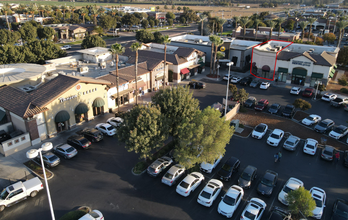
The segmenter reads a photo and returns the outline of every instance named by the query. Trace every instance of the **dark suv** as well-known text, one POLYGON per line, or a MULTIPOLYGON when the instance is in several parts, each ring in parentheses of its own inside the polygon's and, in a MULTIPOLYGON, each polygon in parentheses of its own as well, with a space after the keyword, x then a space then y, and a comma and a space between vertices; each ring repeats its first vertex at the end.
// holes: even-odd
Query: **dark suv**
POLYGON ((314 130, 319 133, 323 133, 331 131, 335 124, 335 122, 330 119, 326 119, 321 121, 314 127, 314 130))
POLYGON ((252 96, 251 96, 244 102, 244 106, 247 107, 252 108, 256 103, 256 98, 252 96))
POLYGON ((292 118, 293 114, 294 116, 295 111, 295 107, 292 105, 289 104, 283 109, 282 114, 283 116, 292 118))
POLYGON ((201 89, 205 88, 206 86, 204 82, 194 81, 193 81, 189 82, 189 84, 190 88, 201 89))
POLYGON ((250 85, 251 81, 252 83, 253 78, 249 76, 242 78, 239 83, 242 85, 246 86, 250 85))
POLYGON ((291 213, 288 211, 276 206, 274 206, 271 211, 271 212, 270 216, 268 220, 286 220, 291 219, 291 213))
POLYGON ((71 136, 67 139, 67 143, 72 146, 76 147, 80 147, 84 149, 88 149, 90 147, 91 143, 90 141, 83 136, 81 135, 73 135, 75 136, 71 136))
POLYGON ((278 177, 278 173, 275 172, 270 170, 267 170, 264 175, 262 179, 257 188, 257 192, 260 194, 270 197, 276 185, 278 177))
POLYGON ((262 111, 263 109, 267 107, 269 103, 267 99, 261 99, 261 101, 260 99, 254 108, 256 110, 262 111))
POLYGON ((238 185, 243 188, 246 189, 251 187, 251 182, 256 179, 257 175, 257 168, 253 166, 249 165, 248 165, 244 170, 240 176, 238 180, 238 185))
POLYGON ((82 130, 81 134, 87 139, 92 142, 98 142, 102 140, 103 140, 103 136, 102 132, 94 128, 84 128, 86 129, 82 130))
POLYGON ((235 158, 236 157, 232 157, 227 161, 225 162, 221 169, 217 173, 220 179, 225 181, 229 181, 233 173, 238 171, 239 167, 240 167, 240 163, 239 159, 235 158))

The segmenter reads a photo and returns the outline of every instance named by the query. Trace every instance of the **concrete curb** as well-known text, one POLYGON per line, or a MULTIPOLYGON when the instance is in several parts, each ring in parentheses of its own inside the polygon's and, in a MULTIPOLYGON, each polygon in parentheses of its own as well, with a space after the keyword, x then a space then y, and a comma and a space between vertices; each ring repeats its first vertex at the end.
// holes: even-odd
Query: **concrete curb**
MULTIPOLYGON (((250 132, 246 137, 238 135, 234 133, 233 135, 238 137, 241 138, 246 138, 244 139, 249 138, 249 136, 250 136, 252 132, 250 132)), ((252 128, 252 127, 245 125, 243 126, 246 127, 253 129, 252 128)))
MULTIPOLYGON (((38 177, 43 180, 45 178, 43 178, 37 173, 28 167, 24 165, 27 169, 33 173, 38 177)), ((49 170, 45 168, 45 171, 51 173, 52 175, 52 176, 47 178, 47 180, 49 180, 53 178, 54 177, 54 173, 49 170)), ((40 163, 39 165, 36 161, 32 160, 33 162, 40 166, 42 165, 40 163)))
POLYGON ((136 176, 139 176, 146 172, 146 169, 142 172, 139 174, 134 173, 133 169, 134 171, 134 166, 131 171, 132 174, 136 176))

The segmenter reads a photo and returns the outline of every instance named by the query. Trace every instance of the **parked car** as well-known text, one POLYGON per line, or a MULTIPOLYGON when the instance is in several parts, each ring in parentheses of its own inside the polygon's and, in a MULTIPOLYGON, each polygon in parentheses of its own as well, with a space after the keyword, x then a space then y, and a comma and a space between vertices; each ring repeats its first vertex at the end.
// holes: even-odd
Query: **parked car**
POLYGON ((230 81, 230 82, 235 84, 239 82, 239 81, 243 78, 238 76, 233 76, 230 81))
POLYGON ((230 157, 223 165, 220 170, 219 170, 217 174, 221 180, 228 181, 230 180, 232 175, 234 172, 238 172, 238 170, 240 166, 240 160, 234 157, 230 157))
POLYGON ((326 93, 322 96, 322 98, 321 99, 325 101, 330 102, 330 101, 335 99, 336 97, 337 99, 337 95, 336 94, 326 93))
POLYGON ((270 83, 268 82, 262 82, 260 85, 260 89, 262 89, 266 90, 270 87, 270 83))
POLYGON ((71 46, 69 45, 64 45, 59 49, 63 50, 67 50, 71 49, 71 46))
POLYGON ((292 135, 288 137, 287 140, 286 139, 283 145, 283 149, 284 148, 290 151, 295 151, 297 146, 299 143, 301 139, 298 137, 292 135))
POLYGON ((102 132, 104 134, 109 135, 107 136, 112 136, 116 134, 116 128, 111 125, 107 123, 100 123, 96 125, 95 128, 102 132))
POLYGON ((336 149, 334 147, 327 145, 326 144, 323 150, 322 148, 321 158, 328 161, 333 161, 334 153, 335 155, 336 149))
POLYGON ((264 175, 259 184, 258 183, 257 191, 259 194, 264 195, 270 197, 277 183, 278 175, 279 174, 271 170, 267 170, 264 175))
POLYGON ((216 179, 211 179, 203 189, 200 193, 197 199, 197 202, 202 205, 207 207, 211 207, 213 203, 220 193, 223 187, 223 183, 220 181, 216 179))
POLYGON ((164 157, 159 158, 150 165, 147 169, 147 173, 152 176, 155 177, 159 176, 157 175, 159 174, 169 166, 172 164, 173 160, 170 158, 166 156, 162 156, 164 157))
POLYGON ((333 214, 332 215, 331 220, 348 220, 348 215, 347 217, 348 209, 348 202, 342 199, 337 199, 334 204, 333 207, 333 211, 332 209, 333 214))
POLYGON ((74 147, 81 147, 83 149, 87 149, 91 146, 91 142, 83 136, 81 135, 72 135, 74 136, 70 136, 67 140, 67 144, 68 144, 74 147))
POLYGON ((256 98, 252 96, 251 96, 244 102, 244 106, 247 107, 252 108, 256 103, 256 98))
POLYGON ((261 99, 261 101, 260 99, 254 108, 256 110, 262 111, 263 109, 267 107, 269 103, 267 99, 261 99))
MULTIPOLYGON (((42 157, 44 165, 48 168, 50 168, 58 166, 60 163, 60 158, 55 155, 54 153, 50 152, 46 152, 42 154, 42 157)), ((39 154, 34 160, 40 164, 41 164, 41 159, 39 154)))
POLYGON ((338 97, 330 101, 330 105, 335 107, 339 107, 344 106, 348 104, 348 98, 342 97, 338 97))
POLYGON ((326 133, 332 130, 332 129, 335 124, 335 122, 330 119, 326 119, 321 121, 314 127, 314 130, 319 133, 326 133))
MULTIPOLYGON (((223 76, 223 80, 227 81, 228 79, 228 75, 230 74, 226 74, 223 76)), ((232 77, 231 75, 230 78, 232 77)))
POLYGON ((197 81, 193 81, 189 82, 189 84, 190 88, 200 89, 204 89, 206 86, 207 85, 203 82, 197 81))
POLYGON ((343 154, 343 165, 347 167, 348 167, 348 150, 345 150, 343 154))
POLYGON ((258 139, 262 139, 263 136, 267 133, 268 127, 266 124, 262 123, 260 123, 260 124, 256 126, 252 132, 252 137, 258 139))
POLYGON ((278 196, 278 200, 283 204, 287 206, 289 205, 287 201, 286 202, 286 197, 288 194, 288 193, 301 187, 304 187, 304 185, 302 181, 298 179, 291 177, 284 185, 278 196))
POLYGON ((318 145, 318 141, 314 140, 316 139, 307 138, 304 145, 303 150, 304 153, 311 155, 315 155, 317 150, 318 145))
POLYGON ((321 117, 317 115, 313 114, 310 115, 306 118, 301 121, 302 123, 303 124, 309 126, 310 126, 317 123, 321 121, 321 117))
POLYGON ((312 97, 314 93, 314 89, 312 88, 307 88, 302 92, 302 96, 305 97, 312 97))
POLYGON ((243 171, 238 180, 238 185, 244 189, 250 188, 251 186, 252 181, 254 181, 256 179, 257 175, 257 168, 253 166, 249 165, 248 165, 243 171))
POLYGON ((284 131, 283 131, 279 129, 274 129, 270 135, 269 136, 267 140, 267 144, 268 144, 274 147, 277 147, 284 136, 284 131))
POLYGON ((120 125, 124 122, 124 119, 120 117, 112 117, 108 119, 107 122, 108 123, 113 126, 117 128, 121 126, 120 125))
POLYGON ((249 76, 242 78, 239 82, 240 84, 246 86, 250 84, 252 82, 253 78, 254 77, 249 76))
POLYGON ((312 217, 316 219, 321 219, 322 217, 325 206, 326 200, 326 193, 323 189, 316 187, 312 187, 310 190, 311 195, 314 200, 316 204, 316 206, 314 210, 312 211, 313 213, 312 217))
POLYGON ((281 105, 277 103, 272 104, 269 108, 268 111, 268 112, 272 114, 277 114, 279 110, 281 107, 281 105))
POLYGON ((201 183, 204 179, 204 177, 201 173, 197 172, 191 172, 193 173, 189 174, 177 185, 176 192, 181 195, 185 197, 189 196, 191 192, 193 192, 201 183))
POLYGON ((291 220, 291 212, 276 206, 275 206, 273 207, 272 208, 271 213, 269 218, 267 219, 270 220, 291 220))
POLYGON ((218 165, 222 158, 222 156, 221 156, 215 160, 213 164, 208 163, 204 162, 202 162, 200 166, 200 170, 206 173, 211 173, 214 168, 218 165))
POLYGON ((287 105, 286 105, 282 112, 282 114, 283 116, 292 118, 295 112, 295 106, 290 104, 289 104, 287 105))
POLYGON ((240 219, 247 220, 260 220, 265 210, 267 205, 266 204, 263 200, 256 198, 251 198, 251 199, 246 206, 241 215, 240 219))
POLYGON ((81 135, 82 135, 87 139, 92 142, 98 142, 102 140, 103 140, 103 133, 100 131, 94 128, 84 128, 86 129, 82 130, 81 135))
POLYGON ((290 94, 297 95, 299 95, 301 91, 301 88, 299 87, 292 87, 291 91, 290 89, 290 94))
POLYGON ((171 167, 162 178, 162 183, 167 184, 165 185, 171 186, 176 183, 177 180, 183 175, 185 171, 185 167, 179 164, 176 164, 171 167))
POLYGON ((66 159, 70 159, 77 155, 78 151, 73 147, 68 144, 60 144, 56 146, 51 150, 55 153, 65 158, 66 159))
POLYGON ((94 210, 90 212, 85 214, 85 215, 78 219, 79 220, 103 220, 104 218, 102 213, 98 210, 94 210))
POLYGON ((329 136, 333 138, 338 140, 339 139, 346 135, 348 132, 348 127, 347 127, 343 125, 338 125, 340 126, 335 126, 331 132, 330 131, 329 136))
POLYGON ((232 217, 235 211, 238 207, 244 195, 244 191, 241 187, 234 185, 232 185, 225 194, 222 198, 218 206, 218 213, 225 216, 225 217, 230 218, 232 217))
POLYGON ((253 88, 255 88, 259 87, 261 83, 258 79, 254 79, 250 84, 249 86, 253 88))

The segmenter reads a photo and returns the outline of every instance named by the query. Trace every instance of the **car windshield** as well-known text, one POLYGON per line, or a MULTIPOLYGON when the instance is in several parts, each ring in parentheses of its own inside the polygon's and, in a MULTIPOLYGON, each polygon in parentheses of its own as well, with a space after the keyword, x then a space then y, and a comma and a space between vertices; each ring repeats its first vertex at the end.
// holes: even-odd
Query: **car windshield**
POLYGON ((327 126, 327 123, 321 122, 318 124, 318 126, 325 127, 327 126))
POLYGON ((297 89, 292 89, 293 92, 297 92, 297 89))
POLYGON ((333 152, 325 150, 323 153, 327 155, 332 156, 333 154, 333 152))
POLYGON ((317 207, 321 208, 323 205, 322 201, 318 199, 314 199, 316 203, 316 207, 317 207))
POLYGON ((265 104, 262 102, 258 102, 258 105, 263 106, 265 104))
POLYGON ((201 197, 208 199, 212 198, 211 197, 211 194, 205 191, 204 190, 201 194, 201 197))
POLYGON ((273 109, 277 109, 278 107, 278 105, 273 105, 269 108, 273 109))
POLYGON ((180 186, 186 189, 189 187, 189 184, 183 181, 180 183, 180 186))
POLYGON ((4 188, 0 195, 0 197, 2 200, 6 199, 9 193, 7 192, 6 188, 4 188))
POLYGON ((92 211, 92 212, 89 213, 92 217, 96 219, 100 217, 97 213, 92 211))
POLYGON ((82 139, 81 142, 83 145, 87 144, 89 141, 86 139, 82 139))
POLYGON ((227 196, 226 195, 223 199, 224 203, 226 203, 226 204, 231 206, 235 205, 236 200, 234 198, 227 196))
POLYGON ((170 179, 174 178, 173 177, 173 175, 172 174, 167 172, 164 177, 170 179))
POLYGON ((229 165, 225 164, 224 164, 222 168, 224 170, 229 172, 231 169, 231 167, 229 165))
POLYGON ((259 132, 263 132, 264 130, 264 126, 260 125, 261 126, 257 126, 255 129, 255 131, 259 132))
POLYGON ((286 141, 285 144, 291 146, 295 145, 294 144, 294 142, 288 141, 286 141))
POLYGON ((250 180, 251 176, 249 173, 244 172, 241 174, 241 178, 245 180, 250 180))
POLYGON ((306 119, 311 121, 315 119, 314 118, 310 116, 309 115, 306 119))
POLYGON ((328 95, 324 95, 324 98, 330 98, 330 96, 328 95))
POLYGON ((67 149, 66 152, 70 153, 71 152, 75 150, 73 149, 75 148, 71 147, 67 149))
POLYGON ((337 127, 332 130, 335 132, 341 134, 344 132, 342 128, 338 127, 337 127))
POLYGON ((58 159, 59 158, 55 155, 51 156, 49 159, 50 161, 54 161, 58 159))
POLYGON ((263 178, 261 182, 262 184, 268 186, 272 186, 272 180, 266 179, 268 178, 263 178))
POLYGON ((272 133, 271 136, 272 138, 279 139, 281 137, 277 134, 272 133))
POLYGON ((285 193, 290 193, 288 192, 294 191, 292 189, 287 186, 285 186, 283 190, 285 193))
POLYGON ((315 147, 313 145, 309 145, 309 143, 306 147, 310 149, 314 149, 315 147))
POLYGON ((255 84, 259 82, 256 80, 255 80, 251 82, 251 84, 255 84))
POLYGON ((110 126, 110 127, 105 128, 109 131, 113 130, 114 128, 110 126))
POLYGON ((246 211, 244 215, 247 219, 251 219, 251 220, 255 219, 256 215, 253 214, 248 211, 246 211))

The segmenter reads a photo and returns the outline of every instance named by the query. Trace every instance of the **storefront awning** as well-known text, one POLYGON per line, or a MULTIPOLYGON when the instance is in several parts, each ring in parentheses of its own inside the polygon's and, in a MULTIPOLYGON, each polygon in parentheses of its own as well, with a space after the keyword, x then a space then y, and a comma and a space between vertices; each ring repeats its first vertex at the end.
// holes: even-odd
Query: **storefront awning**
POLYGON ((105 103, 103 99, 99 97, 95 99, 92 105, 94 107, 101 107, 105 105, 105 103))
POLYGON ((329 75, 330 78, 334 78, 333 77, 336 71, 334 70, 336 69, 332 69, 329 75))
POLYGON ((295 75, 306 76, 307 74, 307 70, 303 69, 301 69, 295 68, 294 70, 293 68, 292 74, 295 75))
POLYGON ((87 113, 88 111, 88 106, 84 103, 80 103, 75 109, 75 114, 79 115, 82 114, 87 113))
POLYGON ((55 122, 57 123, 61 123, 69 120, 70 118, 70 116, 68 112, 64 110, 63 110, 59 112, 58 112, 56 116, 55 117, 55 122))
POLYGON ((280 67, 278 69, 279 74, 280 72, 283 73, 288 73, 288 68, 284 68, 280 67))
POLYGON ((6 114, 4 111, 0 110, 0 120, 1 122, 6 114))
POLYGON ((317 73, 313 72, 311 76, 311 78, 313 78, 322 79, 323 78, 323 74, 319 73, 317 73))
POLYGON ((201 65, 199 64, 194 64, 192 65, 186 68, 191 69, 192 69, 197 67, 201 65))
MULTIPOLYGON (((119 95, 120 97, 124 95, 129 93, 135 89, 132 88, 130 88, 119 92, 119 95)), ((116 99, 117 97, 117 93, 113 94, 111 97, 112 99, 116 99)))
POLYGON ((191 72, 186 68, 185 68, 180 71, 182 75, 183 74, 187 74, 191 72))
POLYGON ((335 70, 337 67, 336 63, 334 66, 335 70))

